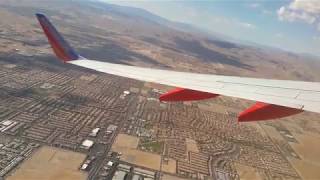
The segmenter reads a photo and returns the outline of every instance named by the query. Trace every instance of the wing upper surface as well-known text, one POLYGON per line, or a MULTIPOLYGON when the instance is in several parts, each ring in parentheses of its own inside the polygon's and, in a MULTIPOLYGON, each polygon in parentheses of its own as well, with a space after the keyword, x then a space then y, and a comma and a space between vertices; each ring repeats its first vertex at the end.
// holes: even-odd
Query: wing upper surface
POLYGON ((315 112, 320 112, 320 83, 282 80, 275 80, 252 78, 247 78, 232 76, 224 76, 204 74, 181 72, 138 67, 104 62, 92 60, 82 59, 67 62, 69 63, 91 69, 101 72, 144 81, 152 82, 171 86, 180 87, 206 92, 241 98, 289 107, 315 112))

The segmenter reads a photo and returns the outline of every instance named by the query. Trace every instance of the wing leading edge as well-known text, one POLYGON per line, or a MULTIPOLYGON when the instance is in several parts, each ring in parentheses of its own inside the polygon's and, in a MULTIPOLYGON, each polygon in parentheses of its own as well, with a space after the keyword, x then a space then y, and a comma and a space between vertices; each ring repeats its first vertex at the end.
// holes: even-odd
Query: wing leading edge
POLYGON ((38 19, 56 55, 65 62, 91 69, 101 72, 148 82, 152 82, 172 86, 181 87, 161 96, 159 100, 170 101, 175 101, 198 100, 216 97, 222 95, 257 101, 255 105, 246 110, 239 115, 239 121, 249 121, 264 120, 284 117, 302 112, 303 110, 320 113, 320 83, 312 82, 293 81, 250 78, 204 74, 181 72, 172 71, 138 67, 125 65, 116 64, 86 59, 77 54, 58 32, 43 14, 37 14, 38 19))

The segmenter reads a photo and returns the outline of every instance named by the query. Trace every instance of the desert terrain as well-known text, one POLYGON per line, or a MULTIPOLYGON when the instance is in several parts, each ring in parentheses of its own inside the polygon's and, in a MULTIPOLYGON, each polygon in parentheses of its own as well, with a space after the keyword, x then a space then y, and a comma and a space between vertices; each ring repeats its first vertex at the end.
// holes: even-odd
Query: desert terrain
POLYGON ((15 173, 7 178, 9 180, 22 180, 20 179, 29 180, 41 179, 44 180, 57 180, 55 179, 68 180, 73 179, 84 180, 87 178, 87 174, 79 170, 81 164, 84 160, 86 155, 84 154, 77 153, 70 151, 63 150, 51 147, 43 147, 37 151, 34 155, 19 167, 17 169, 15 173))
MULTIPOLYGON (((34 16, 39 11, 46 13, 59 30, 81 55, 93 59, 99 59, 110 62, 171 70, 252 77, 313 81, 320 81, 320 61, 316 58, 272 48, 245 45, 194 32, 194 29, 182 29, 177 23, 164 19, 144 10, 80 0, 67 2, 59 1, 43 1, 12 0, 0 2, 0 76, 0 115, 1 123, 10 120, 18 126, 1 133, 0 159, 9 163, 0 166, 0 171, 4 172, 11 162, 24 162, 9 172, 8 179, 84 179, 105 178, 107 162, 113 158, 106 155, 113 151, 122 153, 119 162, 127 166, 146 169, 156 174, 162 174, 164 179, 202 179, 209 178, 240 179, 320 179, 319 169, 320 125, 319 114, 306 112, 291 117, 263 122, 247 123, 237 123, 237 114, 252 105, 254 102, 234 98, 222 97, 198 102, 176 103, 162 103, 157 100, 161 93, 174 88, 156 84, 141 82, 99 73, 59 62, 54 55, 34 16), (87 156, 96 158, 88 172, 80 172, 78 169, 87 156), (85 152, 80 147, 82 141, 88 138, 96 142, 92 150, 85 152), (17 140, 42 146, 31 153, 24 150, 25 144, 17 140), (95 138, 89 136, 90 130, 101 126, 101 133, 95 138), (114 125, 118 128, 110 135, 106 132, 108 125, 114 125), (126 89, 133 94, 125 98, 119 98, 126 89), (22 158, 19 153, 20 150, 26 154, 22 158)), ((122 173, 130 170, 123 168, 122 173)))

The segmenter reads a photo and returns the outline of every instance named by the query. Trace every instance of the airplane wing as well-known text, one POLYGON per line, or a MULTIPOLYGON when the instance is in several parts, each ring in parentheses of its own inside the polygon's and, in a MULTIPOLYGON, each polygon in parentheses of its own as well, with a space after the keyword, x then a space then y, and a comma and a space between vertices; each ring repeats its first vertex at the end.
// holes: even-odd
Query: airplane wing
POLYGON ((56 55, 66 63, 72 64, 101 72, 148 82, 150 82, 177 87, 179 87, 159 97, 161 101, 177 101, 198 100, 212 98, 221 95, 257 101, 257 103, 241 113, 238 118, 239 122, 248 121, 264 120, 284 117, 306 111, 308 111, 320 113, 320 83, 314 82, 291 81, 285 80, 276 80, 227 76, 181 72, 131 66, 104 62, 86 59, 77 54, 73 48, 67 43, 46 17, 42 14, 36 14, 37 17, 56 55))

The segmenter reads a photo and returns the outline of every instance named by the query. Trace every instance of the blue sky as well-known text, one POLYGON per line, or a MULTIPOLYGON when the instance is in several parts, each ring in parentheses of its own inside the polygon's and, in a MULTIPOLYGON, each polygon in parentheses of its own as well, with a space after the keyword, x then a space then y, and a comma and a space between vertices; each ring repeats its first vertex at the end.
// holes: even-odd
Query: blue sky
POLYGON ((218 0, 204 1, 200 0, 196 1, 189 0, 179 1, 157 0, 134 0, 130 1, 108 0, 102 0, 111 3, 121 5, 137 7, 145 9, 153 13, 171 20, 191 24, 200 27, 209 31, 221 33, 239 40, 243 40, 301 53, 305 52, 315 54, 320 56, 320 0, 229 0, 218 0))

